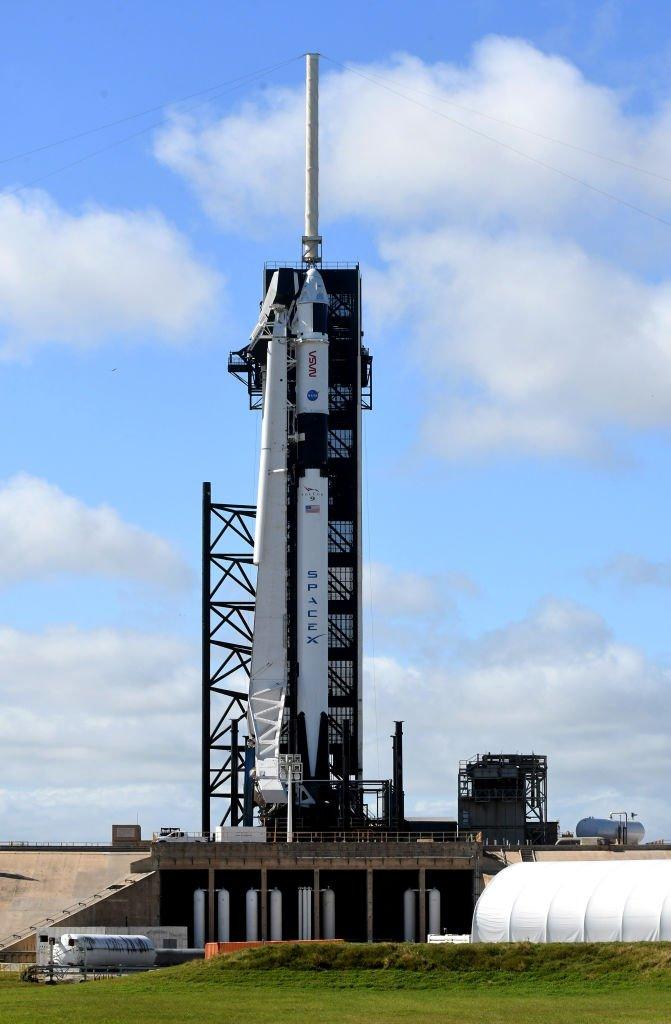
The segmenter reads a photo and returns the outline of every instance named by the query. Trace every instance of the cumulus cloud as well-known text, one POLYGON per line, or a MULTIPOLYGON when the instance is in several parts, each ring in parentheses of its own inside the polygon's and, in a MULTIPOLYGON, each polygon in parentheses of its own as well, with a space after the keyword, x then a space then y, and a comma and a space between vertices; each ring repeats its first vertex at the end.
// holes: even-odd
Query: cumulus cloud
POLYGON ((185 238, 163 216, 155 211, 112 211, 93 206, 76 215, 65 210, 40 191, 21 196, 0 195, 0 330, 4 336, 0 351, 7 357, 17 357, 40 343, 61 342, 83 349, 97 346, 114 334, 148 337, 176 343, 190 333, 212 309, 221 284, 217 274, 197 260, 185 238))
MULTIPOLYGON (((634 173, 620 164, 632 163, 666 176, 671 150, 671 107, 665 105, 651 118, 637 117, 625 110, 626 96, 588 80, 568 60, 541 52, 522 40, 489 37, 477 45, 467 66, 442 63, 429 64, 405 54, 383 63, 356 66, 357 75, 325 63, 321 89, 321 203, 325 220, 344 215, 402 225, 439 216, 522 217, 537 221, 561 221, 568 205, 586 202, 580 186, 483 137, 483 133, 598 186, 632 195, 643 193, 653 202, 669 196, 671 181, 634 173), (603 154, 620 163, 596 159, 581 150, 603 154), (547 136, 567 141, 571 146, 557 146, 547 136)), ((156 136, 155 150, 158 158, 188 180, 209 210, 227 227, 249 227, 250 223, 300 216, 303 157, 303 91, 299 88, 275 90, 218 121, 205 122, 179 116, 156 136)))
POLYGON ((535 234, 507 233, 496 237, 448 228, 383 242, 381 252, 388 265, 384 272, 369 275, 370 294, 378 324, 389 329, 405 317, 441 400, 424 425, 425 440, 436 451, 451 458, 509 449, 542 454, 600 454, 614 422, 638 429, 667 427, 671 420, 671 282, 650 284, 586 253, 580 246, 535 234), (394 294, 393 308, 387 301, 394 294))
POLYGON ((0 690, 3 702, 0 730, 3 764, 0 804, 4 819, 3 834, 41 838, 106 838, 112 818, 134 821, 136 810, 142 810, 145 825, 153 826, 177 812, 190 813, 189 826, 195 827, 196 787, 199 759, 199 680, 196 650, 189 644, 168 636, 110 629, 83 630, 70 626, 32 634, 4 627, 0 629, 0 690))
POLYGON ((645 586, 671 587, 671 561, 653 561, 641 556, 623 553, 618 555, 605 564, 589 570, 587 574, 589 578, 595 582, 608 581, 614 581, 627 588, 633 588, 645 586))
MULTIPOLYGON (((671 834, 664 781, 671 767, 669 744, 671 672, 633 646, 619 642, 599 615, 577 604, 547 598, 526 617, 463 646, 459 661, 425 664, 420 646, 403 658, 382 656, 366 669, 375 672, 378 710, 386 705, 393 708, 393 716, 405 719, 408 775, 406 787, 416 810, 447 814, 456 812, 456 776, 458 761, 481 752, 535 752, 548 754, 550 811, 560 817, 563 826, 572 826, 585 814, 606 815, 617 804, 637 811, 650 827, 652 838, 671 834)), ((381 735, 386 735, 388 722, 382 722, 381 735)))
POLYGON ((105 505, 91 507, 44 480, 24 474, 19 474, 0 484, 0 585, 28 579, 45 579, 62 573, 138 580, 172 588, 188 586, 191 574, 182 558, 166 540, 124 521, 113 508, 105 505))
MULTIPOLYGON (((630 112, 626 95, 590 81, 566 59, 543 53, 524 41, 493 37, 480 42, 467 65, 429 64, 407 55, 357 69, 364 77, 325 65, 322 87, 321 206, 324 221, 355 217, 367 223, 376 237, 382 266, 366 272, 367 297, 377 335, 412 338, 435 387, 426 404, 440 410, 423 423, 429 449, 450 459, 504 453, 610 458, 614 425, 634 430, 667 429, 671 421, 671 281, 646 281, 628 264, 629 243, 613 246, 613 237, 626 238, 632 222, 617 205, 570 180, 571 176, 664 216, 671 192, 671 101, 644 117, 630 112), (511 151, 511 146, 566 173, 564 177, 511 151), (607 236, 610 262, 595 254, 607 236), (496 137, 503 147, 481 137, 483 132, 496 137)), ((228 229, 245 230, 283 220, 301 222, 303 93, 298 89, 275 91, 214 123, 178 118, 156 136, 156 156, 188 181, 212 215, 228 229)))
MULTIPOLYGON (((188 825, 190 830, 197 830, 193 807, 198 806, 199 794, 195 768, 190 779, 187 775, 178 783, 131 784, 125 785, 106 784, 103 780, 90 785, 78 784, 64 786, 43 784, 34 779, 9 788, 0 785, 0 841, 13 840, 88 842, 110 842, 112 824, 128 824, 137 821, 142 825, 145 839, 164 825, 188 825)), ((68 769, 70 776, 80 779, 88 777, 88 762, 80 768, 68 769)))
POLYGON ((440 608, 440 614, 444 613, 444 603, 455 595, 475 596, 478 592, 478 586, 466 574, 453 572, 427 575, 413 571, 402 571, 384 563, 372 562, 365 567, 364 584, 375 611, 386 617, 401 618, 418 615, 429 615, 440 608))

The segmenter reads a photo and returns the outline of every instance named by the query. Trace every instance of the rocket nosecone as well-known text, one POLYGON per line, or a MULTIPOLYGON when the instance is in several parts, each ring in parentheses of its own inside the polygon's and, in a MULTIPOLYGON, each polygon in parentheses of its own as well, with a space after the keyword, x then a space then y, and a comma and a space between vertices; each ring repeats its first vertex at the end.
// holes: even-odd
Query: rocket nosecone
POLYGON ((319 272, 312 266, 307 272, 297 303, 292 325, 296 340, 296 408, 298 437, 297 528, 297 712, 304 715, 309 764, 305 773, 314 777, 317 764, 321 715, 328 712, 328 477, 327 473, 329 390, 328 367, 328 296, 319 272))

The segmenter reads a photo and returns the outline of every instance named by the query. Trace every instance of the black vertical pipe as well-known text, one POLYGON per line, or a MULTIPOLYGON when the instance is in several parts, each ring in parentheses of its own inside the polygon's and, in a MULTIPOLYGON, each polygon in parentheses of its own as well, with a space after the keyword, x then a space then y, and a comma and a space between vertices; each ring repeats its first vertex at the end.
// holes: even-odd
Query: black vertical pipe
POLYGON ((245 747, 244 758, 244 787, 243 826, 253 826, 253 821, 254 806, 253 799, 253 785, 252 772, 255 762, 255 749, 248 740, 245 747))
POLYGON ((211 578, 211 484, 204 481, 202 499, 202 601, 201 624, 202 691, 201 788, 201 827, 204 832, 210 832, 210 704, 211 699, 210 678, 210 612, 211 578))
POLYGON ((394 754, 393 777, 395 793, 395 811, 398 822, 398 829, 402 828, 404 820, 403 760, 403 725, 402 721, 395 721, 394 748, 394 754))
POLYGON ((239 823, 239 785, 238 785, 239 773, 238 719, 232 719, 230 726, 230 822, 231 826, 237 826, 239 823))
POLYGON ((391 812, 394 826, 398 829, 398 805, 397 782, 397 739, 396 734, 392 734, 392 801, 391 812))
POLYGON ((350 764, 351 738, 350 723, 349 718, 345 718, 343 722, 342 745, 342 773, 343 829, 351 829, 350 773, 351 769, 350 764))

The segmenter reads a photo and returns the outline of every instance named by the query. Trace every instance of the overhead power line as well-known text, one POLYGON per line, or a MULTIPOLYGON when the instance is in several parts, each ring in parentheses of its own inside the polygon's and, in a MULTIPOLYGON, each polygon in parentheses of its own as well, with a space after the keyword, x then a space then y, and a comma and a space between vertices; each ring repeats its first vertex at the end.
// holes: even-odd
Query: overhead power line
POLYGON ((326 60, 345 71, 357 76, 415 105, 475 135, 499 146, 530 162, 535 164, 650 219, 671 228, 671 221, 587 181, 540 158, 528 153, 481 130, 463 122, 416 99, 395 86, 391 86, 357 69, 343 64, 325 55, 322 55, 326 60))
MULTIPOLYGON (((659 180, 671 184, 671 177, 664 175, 652 170, 579 145, 538 131, 527 126, 493 115, 489 113, 457 102, 435 93, 420 89, 412 88, 405 86, 405 91, 430 98, 458 110, 475 115, 504 126, 509 127, 545 141, 564 147, 583 154, 659 180)), ((382 78, 378 76, 369 76, 371 81, 381 85, 398 85, 393 80, 382 78)), ((331 58, 325 57, 330 62, 353 73, 358 73, 356 69, 340 64, 331 58)))
MULTIPOLYGON (((49 171, 13 189, 1 191, 0 196, 12 196, 36 185, 47 179, 162 126, 171 122, 170 116, 157 120, 128 135, 124 136, 49 171)), ((236 84, 225 83, 228 87, 213 93, 211 89, 219 89, 219 86, 190 95, 209 95, 179 112, 186 113, 235 91, 245 85, 292 63, 304 55, 297 55, 287 60, 258 70, 230 81, 236 84)), ((96 127, 68 138, 39 147, 28 152, 35 153, 93 133, 116 124, 129 121, 143 115, 138 113, 108 124, 96 127)), ((10 157, 0 161, 1 164, 19 157, 10 157)), ((162 105, 151 110, 163 109, 162 105)), ((143 114, 150 113, 146 109, 143 114)))
POLYGON ((166 108, 170 106, 174 106, 202 96, 206 97, 205 102, 212 98, 208 94, 233 86, 243 85, 262 74, 269 73, 298 59, 303 55, 298 55, 284 62, 254 71, 191 93, 124 116, 115 120, 109 121, 61 138, 12 155, 0 158, 1 165, 34 155, 70 142, 78 140, 106 129, 120 125, 166 108))

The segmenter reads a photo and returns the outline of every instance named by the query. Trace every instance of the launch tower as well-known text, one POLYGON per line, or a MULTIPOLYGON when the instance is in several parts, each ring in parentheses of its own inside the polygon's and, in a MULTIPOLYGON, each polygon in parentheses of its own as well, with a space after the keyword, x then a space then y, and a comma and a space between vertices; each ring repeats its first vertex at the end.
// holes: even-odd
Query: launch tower
POLYGON ((210 799, 220 796, 226 800, 220 819, 232 824, 251 823, 255 803, 265 823, 285 819, 290 795, 295 828, 398 827, 403 805, 398 727, 393 780, 363 781, 361 445, 362 412, 372 405, 372 359, 362 342, 360 267, 323 263, 318 225, 318 55, 308 54, 306 72, 306 160, 305 225, 300 263, 265 264, 260 316, 247 345, 229 356, 228 371, 246 386, 250 409, 263 411, 257 507, 213 504, 208 485, 204 489, 203 666, 203 829, 210 828, 210 799), (287 782, 288 756, 303 780, 293 787, 287 782), (231 555, 226 540, 233 537, 247 549, 231 555), (232 584, 242 589, 237 600, 228 593, 232 584))

